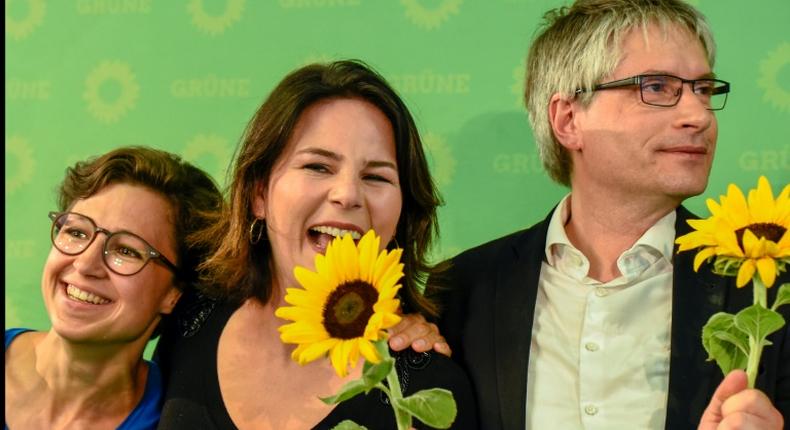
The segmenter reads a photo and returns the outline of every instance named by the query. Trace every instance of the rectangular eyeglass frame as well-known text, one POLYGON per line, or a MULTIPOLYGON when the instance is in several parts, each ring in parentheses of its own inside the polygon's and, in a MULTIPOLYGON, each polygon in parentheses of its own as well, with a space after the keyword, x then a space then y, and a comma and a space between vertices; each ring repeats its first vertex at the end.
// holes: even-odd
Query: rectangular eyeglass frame
POLYGON ((626 78, 595 85, 592 90, 586 89, 576 89, 575 94, 611 89, 621 88, 631 86, 639 86, 641 101, 647 105, 661 107, 672 107, 678 104, 682 95, 683 89, 682 85, 686 83, 691 84, 693 93, 697 82, 713 82, 722 85, 718 87, 714 87, 711 96, 725 94, 721 107, 716 108, 708 107, 706 108, 711 111, 718 111, 723 109, 726 105, 727 98, 726 96, 730 91, 730 83, 722 80, 713 78, 685 79, 674 75, 666 74, 641 74, 626 78), (676 79, 681 81, 680 91, 673 104, 658 104, 645 101, 642 85, 643 79, 651 77, 664 77, 676 79))

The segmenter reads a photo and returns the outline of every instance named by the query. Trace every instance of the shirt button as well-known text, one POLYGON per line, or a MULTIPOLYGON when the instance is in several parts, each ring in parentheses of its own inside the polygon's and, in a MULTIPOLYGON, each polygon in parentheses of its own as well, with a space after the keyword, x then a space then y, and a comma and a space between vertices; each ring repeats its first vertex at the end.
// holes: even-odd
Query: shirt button
POLYGON ((596 415, 598 411, 598 409, 596 406, 592 405, 588 405, 586 406, 585 406, 584 410, 587 415, 596 415))
POLYGON ((587 351, 594 352, 598 350, 599 348, 598 344, 593 342, 589 342, 585 344, 585 348, 587 351))
POLYGON ((608 292, 606 288, 598 287, 595 290, 595 295, 598 297, 603 297, 608 295, 608 292))

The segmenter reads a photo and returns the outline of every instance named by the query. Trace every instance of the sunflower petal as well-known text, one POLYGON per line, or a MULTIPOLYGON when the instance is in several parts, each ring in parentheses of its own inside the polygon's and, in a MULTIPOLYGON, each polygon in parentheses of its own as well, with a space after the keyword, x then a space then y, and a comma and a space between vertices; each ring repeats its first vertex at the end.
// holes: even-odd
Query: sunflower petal
POLYGON ((379 251, 380 238, 376 236, 374 230, 369 230, 361 239, 358 244, 359 252, 360 280, 373 284, 373 273, 375 266, 376 258, 379 251))
POLYGON ((281 340, 285 343, 310 343, 320 341, 329 337, 321 324, 312 324, 304 320, 300 320, 289 324, 284 325, 279 328, 281 340))
POLYGON ((718 217, 721 211, 721 205, 713 199, 709 198, 707 199, 706 200, 706 204, 708 208, 711 213, 712 217, 718 217))
POLYGON ((339 271, 342 280, 346 282, 356 279, 359 279, 359 258, 357 249, 350 234, 347 234, 342 237, 340 244, 339 251, 336 255, 338 265, 340 269, 339 271))
POLYGON ((770 184, 765 176, 761 176, 758 180, 758 185, 756 189, 749 192, 749 197, 748 201, 750 214, 751 214, 751 223, 764 223, 773 221, 772 217, 774 213, 774 204, 773 195, 770 184))
POLYGON ((330 359, 333 366, 337 374, 341 377, 345 377, 347 374, 346 358, 343 354, 343 345, 346 341, 339 341, 330 351, 330 359))
POLYGON ((359 348, 360 352, 365 359, 369 362, 375 364, 379 363, 381 360, 376 349, 370 341, 364 340, 360 340, 359 344, 359 348))
POLYGON ((299 284, 307 291, 314 291, 322 293, 325 295, 331 291, 332 285, 325 277, 321 276, 318 272, 314 272, 300 266, 294 267, 294 276, 299 284))
POLYGON ((341 341, 335 338, 329 338, 324 340, 310 344, 300 345, 300 347, 304 346, 305 347, 302 353, 302 359, 306 362, 310 362, 325 355, 329 351, 338 343, 341 341))
POLYGON ((752 278, 755 272, 755 265, 753 260, 748 259, 743 262, 739 270, 736 281, 736 287, 740 288, 746 285, 752 278))
POLYGON ((773 286, 776 278, 777 270, 775 261, 769 257, 763 257, 756 261, 757 270, 759 274, 760 278, 765 286, 769 287, 773 286))
POLYGON ((296 307, 288 307, 284 306, 279 308, 275 311, 275 316, 282 319, 293 321, 305 320, 317 324, 321 324, 323 319, 322 315, 323 314, 312 309, 296 307))
POLYGON ((349 352, 348 354, 350 367, 355 368, 359 360, 360 354, 360 346, 359 348, 360 343, 366 340, 362 338, 358 338, 348 342, 349 346, 349 352))
POLYGON ((697 272, 702 263, 715 254, 715 248, 704 248, 697 253, 694 259, 693 266, 694 271, 697 272))

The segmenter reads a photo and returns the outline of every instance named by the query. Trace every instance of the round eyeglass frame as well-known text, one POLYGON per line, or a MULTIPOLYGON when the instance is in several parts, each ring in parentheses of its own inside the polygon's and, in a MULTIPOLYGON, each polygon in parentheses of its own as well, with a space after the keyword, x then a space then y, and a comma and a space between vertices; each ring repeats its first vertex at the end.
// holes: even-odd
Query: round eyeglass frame
POLYGON ((154 260, 159 262, 178 276, 180 272, 179 268, 160 252, 153 247, 146 240, 135 234, 127 231, 123 231, 112 232, 108 230, 97 226, 96 222, 91 218, 85 215, 75 212, 63 212, 49 211, 48 216, 52 222, 50 233, 50 238, 53 245, 58 251, 65 255, 74 256, 81 254, 90 247, 97 237, 99 233, 104 233, 106 236, 102 249, 102 261, 107 268, 114 273, 123 276, 131 276, 137 274, 145 268, 149 261, 154 260), (122 273, 117 271, 106 259, 111 255, 107 248, 111 238, 118 234, 130 235, 141 241, 147 247, 142 254, 144 261, 138 269, 130 273, 122 273), (56 229, 59 229, 57 221, 63 217, 71 215, 75 215, 85 219, 93 226, 93 234, 87 244, 78 251, 73 253, 65 251, 59 247, 56 241, 56 229))

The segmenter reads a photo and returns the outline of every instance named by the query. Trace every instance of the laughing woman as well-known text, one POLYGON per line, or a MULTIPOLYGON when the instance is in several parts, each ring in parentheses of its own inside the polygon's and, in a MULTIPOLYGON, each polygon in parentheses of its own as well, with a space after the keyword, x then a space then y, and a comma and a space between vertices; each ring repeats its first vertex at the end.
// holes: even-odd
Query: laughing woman
POLYGON ((51 324, 50 330, 43 332, 20 329, 7 330, 5 336, 5 412, 6 429, 153 429, 158 423, 163 388, 160 372, 156 364, 141 358, 146 344, 156 332, 162 318, 171 312, 183 291, 193 284, 197 264, 212 252, 211 246, 194 240, 194 232, 203 228, 222 207, 222 195, 208 175, 168 153, 141 147, 119 149, 70 167, 59 190, 59 211, 49 213, 52 248, 42 272, 42 293, 51 324))
MULTIPOLYGON (((335 407, 323 403, 318 397, 334 394, 348 380, 338 376, 329 360, 317 360, 301 366, 290 359, 295 346, 282 343, 279 328, 287 322, 274 314, 283 305, 287 287, 295 287, 294 266, 313 269, 316 255, 324 253, 330 240, 346 232, 357 239, 372 228, 381 239, 380 249, 402 247, 404 268, 400 298, 406 311, 429 314, 433 307, 420 293, 417 283, 432 271, 425 257, 436 234, 438 197, 431 179, 416 126, 404 103, 380 76, 359 62, 343 61, 322 65, 310 65, 290 73, 273 91, 250 122, 233 168, 229 209, 208 235, 220 244, 218 252, 205 265, 225 300, 184 302, 178 323, 163 335, 159 352, 169 380, 160 429, 290 429, 329 428, 347 418, 374 429, 396 428, 392 409, 378 390, 352 398, 335 407)), ((407 395, 424 388, 440 387, 452 390, 459 408, 454 428, 476 428, 475 408, 468 379, 461 369, 444 355, 407 350, 396 355, 402 389, 407 395)), ((356 298, 370 307, 375 300, 361 292, 356 298)), ((363 366, 356 365, 349 377, 359 378, 363 366)))

